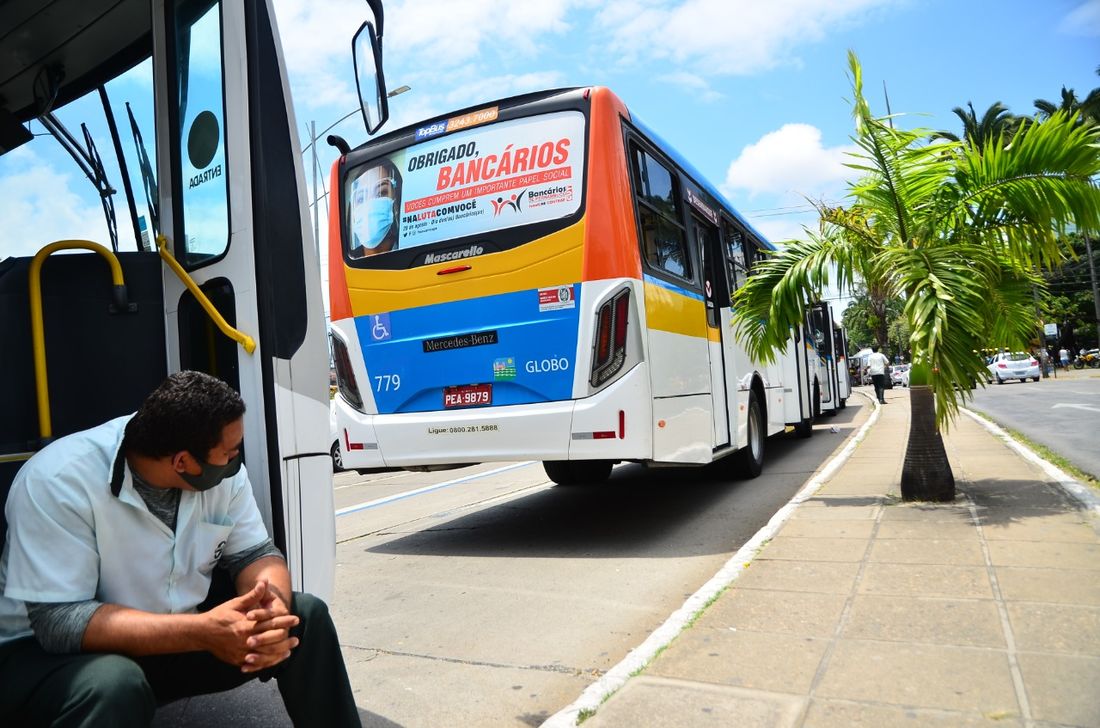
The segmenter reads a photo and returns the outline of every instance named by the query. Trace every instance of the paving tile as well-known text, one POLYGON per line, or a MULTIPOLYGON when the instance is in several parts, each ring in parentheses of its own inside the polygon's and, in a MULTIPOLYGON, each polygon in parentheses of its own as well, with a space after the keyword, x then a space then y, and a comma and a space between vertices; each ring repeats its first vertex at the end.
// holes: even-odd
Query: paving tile
POLYGON ((1049 541, 1087 543, 1100 543, 1100 537, 1095 530, 1076 514, 1060 513, 1048 514, 1007 522, 992 522, 988 515, 982 518, 982 532, 988 541, 1049 541))
POLYGON ((644 676, 633 679, 603 705, 584 725, 593 728, 644 726, 648 728, 681 728, 688 725, 697 728, 726 728, 733 725, 749 728, 783 728, 796 725, 805 700, 792 695, 778 695, 722 686, 693 683, 644 676))
POLYGON ((819 697, 869 701, 899 705, 998 714, 1017 715, 1018 707, 1006 652, 949 646, 842 640, 838 644, 816 693, 819 697))
POLYGON ((1100 692, 1097 687, 1100 683, 1100 657, 1091 657, 1019 653, 1018 658, 1033 717, 1038 720, 1077 726, 1100 726, 1100 692))
POLYGON ((1100 606, 1100 579, 1091 573, 1078 570, 1060 570, 1040 568, 997 567, 995 571, 1002 593, 1007 600, 1075 604, 1094 606, 1100 606))
POLYGON ((980 542, 977 530, 970 521, 935 521, 929 522, 909 520, 897 520, 880 522, 876 538, 883 539, 929 539, 952 540, 971 540, 975 542, 980 542))
POLYGON ((1100 656, 1100 607, 1039 603, 1010 603, 1006 606, 1018 650, 1027 651, 1075 653, 1100 656))
POLYGON ((940 521, 960 523, 971 523, 971 515, 968 507, 964 505, 950 504, 925 504, 899 503, 884 508, 882 518, 883 522, 894 521, 912 521, 935 522, 940 521))
POLYGON ((1024 724, 1015 717, 999 714, 988 716, 977 713, 889 706, 843 701, 814 699, 810 705, 802 728, 1019 728, 1024 724))
POLYGON ((934 539, 926 540, 877 538, 872 546, 869 560, 873 562, 919 564, 942 564, 966 566, 985 566, 985 559, 979 541, 934 539))
POLYGON ((938 596, 942 597, 991 599, 993 595, 985 567, 868 563, 858 587, 858 593, 884 595, 938 596))
POLYGON ((1005 648, 1004 632, 996 603, 990 600, 962 600, 858 595, 854 599, 843 634, 844 638, 916 642, 976 647, 1005 648))
MULTIPOLYGON (((1024 542, 990 541, 989 548, 991 561, 996 566, 1015 566, 1064 569, 1079 569, 1100 570, 1100 543, 1095 544, 1063 542, 1024 542)), ((1100 580, 1100 575, 1095 575, 1091 578, 1100 580)))
POLYGON ((828 644, 827 640, 743 631, 693 630, 682 633, 648 668, 647 673, 651 675, 787 693, 808 694, 815 673, 828 644))
POLYGON ((750 588, 804 592, 816 592, 838 594, 847 594, 852 591, 860 564, 850 563, 805 562, 771 560, 756 560, 749 566, 735 582, 737 588, 750 588))
POLYGON ((730 589, 696 621, 693 629, 730 629, 763 632, 775 632, 807 637, 831 638, 835 634, 846 599, 844 594, 824 594, 748 589, 730 589))
POLYGON ((805 538, 780 535, 768 544, 760 553, 757 558, 762 559, 773 559, 838 562, 860 562, 867 552, 867 541, 847 538, 805 538))
POLYGON ((803 537, 813 538, 817 537, 865 539, 871 537, 875 523, 869 519, 850 520, 831 519, 827 521, 815 520, 789 520, 779 533, 780 536, 803 537))
POLYGON ((878 510, 882 506, 843 506, 821 507, 805 507, 805 503, 794 511, 791 520, 875 520, 878 510))

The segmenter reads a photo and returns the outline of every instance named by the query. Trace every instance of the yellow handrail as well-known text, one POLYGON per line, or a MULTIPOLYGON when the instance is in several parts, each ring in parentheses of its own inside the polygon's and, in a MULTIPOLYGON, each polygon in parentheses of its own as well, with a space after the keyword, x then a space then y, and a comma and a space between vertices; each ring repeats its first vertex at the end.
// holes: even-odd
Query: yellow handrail
POLYGON ((40 436, 44 442, 52 437, 52 426, 50 412, 41 291, 41 269, 47 257, 60 250, 83 249, 97 253, 105 258, 110 266, 113 285, 116 291, 123 290, 125 285, 121 266, 112 251, 99 244, 84 240, 63 240, 46 245, 33 258, 29 271, 29 285, 35 381, 40 436))
POLYGON ((158 252, 164 261, 196 299, 222 333, 242 346, 248 354, 252 354, 256 347, 255 340, 250 336, 231 326, 218 311, 206 295, 167 249, 167 240, 164 235, 157 235, 158 252))

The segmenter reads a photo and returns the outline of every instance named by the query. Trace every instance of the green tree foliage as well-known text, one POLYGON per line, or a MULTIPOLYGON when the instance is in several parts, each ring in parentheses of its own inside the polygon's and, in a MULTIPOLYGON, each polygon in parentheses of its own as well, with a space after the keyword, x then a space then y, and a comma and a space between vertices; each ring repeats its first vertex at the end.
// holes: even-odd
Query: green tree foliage
MULTIPOLYGON (((1084 241, 1078 233, 1067 236, 1066 245, 1074 256, 1058 269, 1044 273, 1046 295, 1041 298, 1040 315, 1044 322, 1057 323, 1065 338, 1067 326, 1073 329, 1073 342, 1059 341, 1059 345, 1064 343, 1077 349, 1097 347, 1096 316, 1089 269, 1084 241)), ((1093 245, 1094 266, 1100 273, 1100 245, 1094 240, 1093 245)))
MULTIPOLYGON (((1032 286, 1043 282, 1034 273, 1060 265, 1069 253, 1063 241, 1069 229, 1100 230, 1100 190, 1091 181, 1100 173, 1100 128, 1077 124, 1073 116, 1057 110, 1042 122, 1021 126, 1009 146, 994 138, 979 149, 961 142, 929 141, 930 131, 897 129, 890 119, 873 115, 863 92, 862 66, 849 54, 857 151, 849 165, 860 177, 850 185, 848 207, 819 206, 821 224, 817 232, 808 230, 804 240, 790 241, 758 266, 748 283, 735 294, 735 322, 752 356, 770 361, 786 344, 787 331, 801 322, 806 302, 829 281, 830 271, 835 269, 838 289, 847 290, 856 279, 884 282, 904 297, 914 367, 913 384, 922 384, 922 372, 935 371, 928 382, 935 397, 923 398, 919 406, 934 409, 935 430, 942 429, 956 413, 961 399, 970 397, 970 381, 984 379, 984 362, 974 354, 991 340, 1023 349, 1036 326, 1032 286)), ((914 423, 933 414, 919 409, 914 397, 914 423)), ((942 457, 943 472, 951 478, 945 454, 942 457)))
POLYGON ((987 145, 993 143, 1004 144, 1010 142, 1012 136, 1020 124, 1020 120, 1015 117, 1009 112, 1008 108, 998 101, 991 105, 979 119, 971 102, 967 102, 967 110, 957 106, 951 110, 961 120, 963 133, 962 137, 948 131, 936 131, 931 136, 933 140, 943 140, 965 143, 980 154, 987 145))
POLYGON ((897 338, 890 333, 900 319, 904 318, 904 301, 898 297, 892 297, 885 300, 882 308, 870 296, 865 285, 857 284, 853 289, 851 302, 844 311, 842 319, 849 342, 857 349, 876 344, 887 348, 890 355, 908 352, 907 340, 899 347, 897 338))

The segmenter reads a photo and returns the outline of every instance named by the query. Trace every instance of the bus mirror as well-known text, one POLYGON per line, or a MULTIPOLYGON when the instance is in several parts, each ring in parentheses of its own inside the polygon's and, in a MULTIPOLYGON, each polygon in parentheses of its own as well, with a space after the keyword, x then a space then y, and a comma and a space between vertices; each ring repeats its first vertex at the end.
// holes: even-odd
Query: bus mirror
POLYGON ((377 132, 388 118, 388 102, 383 73, 381 44, 371 23, 365 21, 353 38, 353 56, 357 87, 366 130, 370 134, 377 132))

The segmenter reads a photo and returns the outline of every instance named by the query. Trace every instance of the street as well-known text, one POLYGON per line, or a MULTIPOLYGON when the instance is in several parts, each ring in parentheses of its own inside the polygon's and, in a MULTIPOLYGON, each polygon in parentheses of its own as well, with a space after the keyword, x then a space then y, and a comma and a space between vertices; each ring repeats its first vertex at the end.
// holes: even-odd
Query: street
MULTIPOLYGON (((335 479, 337 518, 337 586, 331 606, 364 726, 537 725, 577 697, 581 691, 641 642, 710 577, 821 467, 868 415, 863 398, 853 397, 847 410, 818 424, 810 441, 783 436, 769 440, 764 473, 756 480, 728 480, 703 469, 648 469, 632 464, 619 465, 602 487, 554 488, 538 463, 490 464, 430 473, 339 474, 335 479)), ((173 704, 158 713, 158 725, 194 726, 221 725, 234 716, 262 717, 264 725, 288 725, 273 683, 251 684, 230 693, 173 704)))
POLYGON ((990 385, 976 390, 972 408, 987 415, 1000 424, 1012 428, 1064 457, 1079 469, 1095 477, 1100 477, 1100 377, 1093 369, 1067 374, 1060 371, 1058 379, 1044 379, 1037 383, 1013 381, 1000 385, 990 385))

